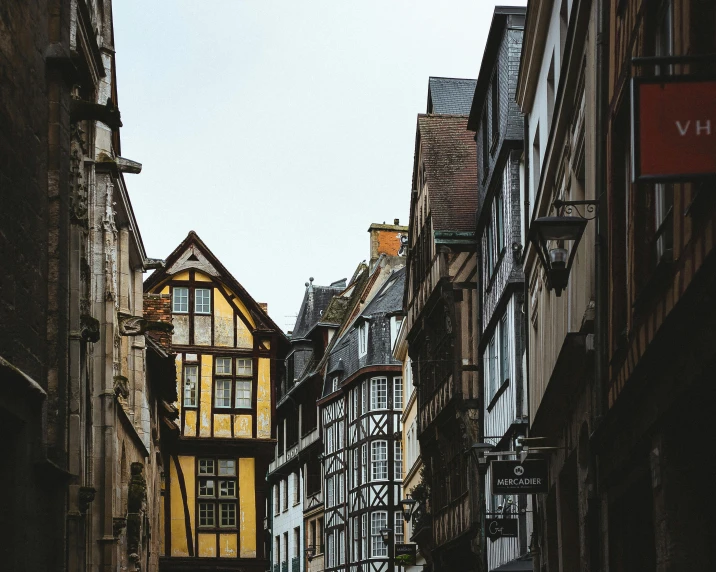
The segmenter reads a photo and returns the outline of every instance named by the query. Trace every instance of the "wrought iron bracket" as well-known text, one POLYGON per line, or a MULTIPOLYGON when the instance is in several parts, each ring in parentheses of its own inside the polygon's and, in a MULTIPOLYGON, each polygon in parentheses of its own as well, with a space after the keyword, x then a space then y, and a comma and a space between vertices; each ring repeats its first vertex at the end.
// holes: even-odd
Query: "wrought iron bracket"
POLYGON ((594 220, 598 214, 599 204, 599 200, 586 200, 566 201, 558 199, 552 202, 552 206, 557 212, 559 216, 572 215, 576 210, 576 215, 585 220, 594 220), (581 213, 578 207, 584 207, 585 214, 581 213))

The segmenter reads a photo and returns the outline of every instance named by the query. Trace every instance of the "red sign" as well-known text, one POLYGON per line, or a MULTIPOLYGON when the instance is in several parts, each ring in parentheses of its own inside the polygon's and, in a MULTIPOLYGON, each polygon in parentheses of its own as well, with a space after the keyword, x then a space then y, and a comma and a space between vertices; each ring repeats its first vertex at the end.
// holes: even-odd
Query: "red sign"
POLYGON ((633 181, 667 181, 686 180, 716 175, 716 80, 700 80, 684 76, 665 78, 634 78, 632 85, 632 117, 633 181))

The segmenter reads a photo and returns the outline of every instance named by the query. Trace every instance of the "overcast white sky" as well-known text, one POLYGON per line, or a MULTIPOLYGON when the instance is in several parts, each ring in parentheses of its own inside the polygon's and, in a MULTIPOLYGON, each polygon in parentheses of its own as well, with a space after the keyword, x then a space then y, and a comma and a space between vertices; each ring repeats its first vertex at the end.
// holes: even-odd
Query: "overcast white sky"
POLYGON ((369 257, 368 225, 397 218, 407 224, 417 114, 426 111, 428 76, 477 78, 494 5, 525 5, 525 1, 459 0, 150 0, 114 0, 113 5, 120 110, 122 114, 122 155, 143 164, 142 174, 125 177, 148 256, 164 259, 193 229, 257 301, 267 302, 270 316, 285 330, 291 329, 310 275, 321 285, 350 276, 359 262, 369 257))

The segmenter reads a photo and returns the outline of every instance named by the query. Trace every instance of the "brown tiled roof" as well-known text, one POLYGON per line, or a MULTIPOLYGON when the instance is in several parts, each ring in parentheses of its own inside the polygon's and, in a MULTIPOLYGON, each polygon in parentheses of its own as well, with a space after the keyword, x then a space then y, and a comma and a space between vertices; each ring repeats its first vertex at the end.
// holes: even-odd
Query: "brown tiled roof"
POLYGON ((418 129, 428 189, 433 231, 475 231, 475 217, 478 204, 476 146, 473 133, 467 130, 467 116, 449 115, 432 115, 418 114, 418 129))

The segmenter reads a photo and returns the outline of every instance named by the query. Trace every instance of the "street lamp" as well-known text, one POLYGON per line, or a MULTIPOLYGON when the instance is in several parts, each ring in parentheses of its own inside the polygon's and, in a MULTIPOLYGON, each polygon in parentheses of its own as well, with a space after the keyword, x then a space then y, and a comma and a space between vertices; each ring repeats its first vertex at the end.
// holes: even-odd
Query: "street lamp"
POLYGON ((315 556, 316 552, 315 546, 314 545, 310 545, 305 548, 305 552, 308 562, 310 563, 315 556))
POLYGON ((391 528, 383 528, 379 531, 385 545, 389 546, 392 533, 393 532, 391 528))
POLYGON ((582 216, 576 208, 581 205, 585 206, 588 213, 595 213, 599 201, 592 200, 574 201, 564 201, 558 200, 553 203, 553 207, 560 211, 560 216, 550 216, 537 218, 531 223, 528 238, 535 248, 541 264, 546 272, 548 288, 555 290, 556 295, 560 296, 567 284, 572 264, 579 244, 587 224, 593 217, 582 216), (571 216, 572 210, 577 210, 578 216, 571 216), (567 248, 567 243, 571 243, 571 248, 567 248))
POLYGON ((409 523, 412 515, 417 505, 417 500, 409 498, 405 498, 400 501, 401 506, 404 519, 406 523, 409 523))

